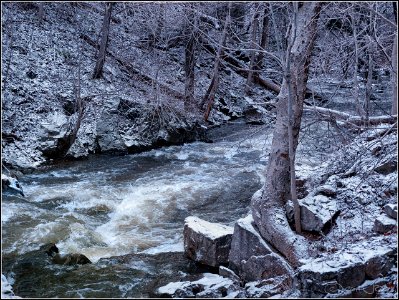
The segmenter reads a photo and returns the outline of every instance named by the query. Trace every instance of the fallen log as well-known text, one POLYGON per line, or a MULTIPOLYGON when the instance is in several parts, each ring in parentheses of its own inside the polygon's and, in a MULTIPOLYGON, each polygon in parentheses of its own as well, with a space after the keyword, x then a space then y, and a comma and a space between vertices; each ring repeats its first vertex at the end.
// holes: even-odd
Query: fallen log
POLYGON ((364 117, 356 116, 343 112, 326 108, 314 106, 308 106, 304 107, 304 111, 309 111, 316 112, 320 114, 325 118, 329 119, 332 121, 340 120, 350 125, 360 126, 365 124, 372 125, 377 125, 383 123, 387 123, 392 124, 397 122, 397 115, 389 115, 377 116, 369 117, 367 121, 364 117))

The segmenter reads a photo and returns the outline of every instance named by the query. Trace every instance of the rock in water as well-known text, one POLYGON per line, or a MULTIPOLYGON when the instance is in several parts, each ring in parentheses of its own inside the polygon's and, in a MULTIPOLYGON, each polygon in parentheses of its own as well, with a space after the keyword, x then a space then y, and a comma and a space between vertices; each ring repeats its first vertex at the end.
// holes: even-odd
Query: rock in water
POLYGON ((185 219, 184 232, 184 247, 185 255, 189 258, 200 263, 211 266, 216 267, 222 264, 228 263, 229 253, 231 245, 231 241, 233 232, 233 227, 231 227, 215 223, 211 223, 203 220, 197 217, 190 216, 185 219))
POLYGON ((24 197, 25 197, 22 187, 16 178, 10 176, 4 175, 6 174, 1 174, 2 184, 2 190, 6 191, 7 190, 13 191, 18 193, 24 197))
POLYGON ((40 249, 47 253, 51 260, 54 264, 68 265, 85 264, 91 263, 91 262, 85 255, 76 253, 68 254, 64 256, 59 255, 59 250, 57 246, 53 243, 43 245, 40 249))

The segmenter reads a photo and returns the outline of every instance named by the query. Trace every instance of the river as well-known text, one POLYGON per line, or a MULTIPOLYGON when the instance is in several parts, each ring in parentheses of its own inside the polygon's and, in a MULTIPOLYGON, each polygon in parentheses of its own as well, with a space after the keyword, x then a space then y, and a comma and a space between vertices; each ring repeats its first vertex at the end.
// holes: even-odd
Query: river
MULTIPOLYGON (((86 273, 89 278, 108 268, 113 274, 115 265, 104 258, 134 254, 145 257, 144 261, 138 260, 130 266, 129 271, 146 272, 146 265, 152 256, 159 257, 169 252, 175 253, 173 258, 186 263, 182 253, 184 220, 187 216, 194 215, 212 222, 218 222, 232 226, 237 219, 248 214, 250 198, 255 191, 261 187, 271 140, 270 127, 251 127, 238 123, 230 125, 225 135, 211 143, 195 143, 166 147, 139 154, 120 156, 93 156, 86 160, 69 162, 46 168, 24 176, 20 180, 26 194, 25 198, 5 194, 2 203, 2 248, 3 260, 11 272, 13 263, 23 260, 44 244, 54 241, 62 254, 83 253, 95 264, 77 268, 49 265, 44 266, 47 271, 39 274, 30 274, 22 284, 20 279, 13 288, 17 295, 32 297, 123 297, 145 296, 140 286, 126 284, 126 275, 99 282, 100 288, 87 283, 81 275, 82 270, 88 269, 86 273), (61 284, 56 278, 61 273, 70 279, 61 284), (48 282, 56 282, 54 287, 49 286, 48 282), (41 282, 41 286, 37 286, 36 282, 41 282)), ((12 273, 8 272, 9 279, 13 281, 12 273)))

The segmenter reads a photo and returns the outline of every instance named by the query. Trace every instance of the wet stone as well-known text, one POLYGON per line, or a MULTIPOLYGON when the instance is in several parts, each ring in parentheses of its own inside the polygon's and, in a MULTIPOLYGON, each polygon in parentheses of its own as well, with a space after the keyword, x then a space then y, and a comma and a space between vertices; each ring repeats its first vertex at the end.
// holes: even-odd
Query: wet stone
POLYGON ((183 234, 184 236, 184 252, 187 257, 197 262, 207 265, 215 267, 221 264, 227 264, 230 250, 233 231, 232 227, 227 226, 215 223, 208 222, 197 217, 186 217, 183 234))

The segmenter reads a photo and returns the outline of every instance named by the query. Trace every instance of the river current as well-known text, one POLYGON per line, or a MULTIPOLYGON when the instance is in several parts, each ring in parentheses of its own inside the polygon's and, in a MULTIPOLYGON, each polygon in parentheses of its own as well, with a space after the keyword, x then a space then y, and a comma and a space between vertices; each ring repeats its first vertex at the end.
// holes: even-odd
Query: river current
MULTIPOLYGON (((184 218, 194 215, 209 221, 233 226, 236 219, 248 215, 251 195, 262 186, 268 153, 271 143, 270 129, 266 127, 242 128, 242 124, 232 124, 228 135, 212 143, 197 142, 183 145, 166 147, 139 154, 123 156, 94 156, 82 161, 69 162, 44 169, 22 177, 20 182, 24 188, 25 198, 12 195, 4 195, 2 203, 2 248, 3 260, 10 261, 38 249, 41 245, 51 242, 56 243, 62 254, 83 253, 95 264, 102 258, 132 254, 155 255, 160 253, 175 252, 182 254, 184 218)), ((89 288, 83 292, 80 286, 73 286, 69 283, 61 295, 48 291, 47 296, 68 297, 89 297, 93 291, 89 288)), ((112 297, 127 296, 126 292, 118 295, 104 283, 99 295, 112 297)), ((45 296, 24 290, 30 287, 17 287, 14 293, 29 296, 45 296)), ((13 280, 11 271, 7 276, 13 280)), ((135 293, 129 295, 143 296, 135 293)), ((110 285, 118 285, 117 281, 110 285)))

